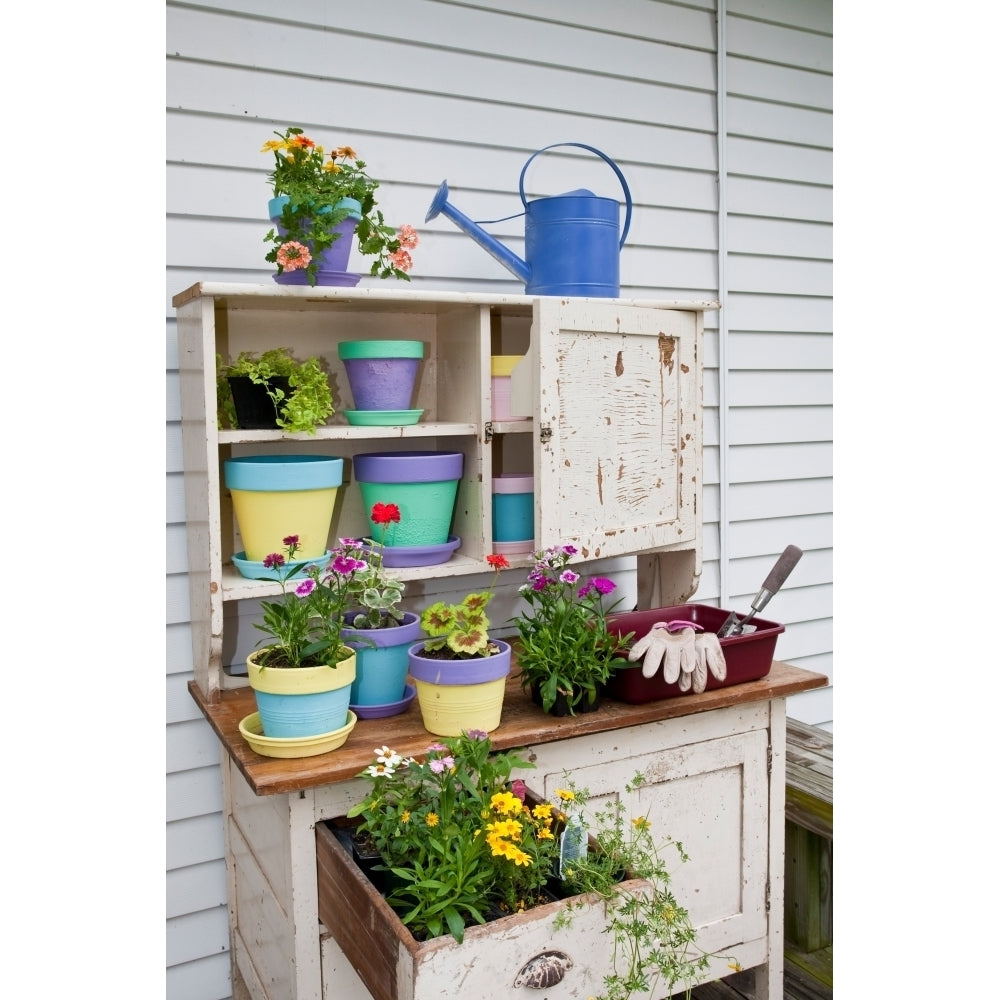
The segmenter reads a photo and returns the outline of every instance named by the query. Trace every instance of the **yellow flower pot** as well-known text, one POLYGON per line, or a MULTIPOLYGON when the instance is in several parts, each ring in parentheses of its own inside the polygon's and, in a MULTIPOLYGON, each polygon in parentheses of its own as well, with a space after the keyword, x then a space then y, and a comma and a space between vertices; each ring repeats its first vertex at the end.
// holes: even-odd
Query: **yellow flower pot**
POLYGON ((410 673, 414 680, 424 728, 430 733, 441 736, 459 736, 463 731, 478 730, 488 733, 498 728, 500 724, 507 677, 510 671, 511 646, 501 640, 493 640, 502 651, 490 657, 456 660, 437 659, 421 656, 423 642, 414 644, 409 651, 410 673))
POLYGON ((326 551, 339 487, 342 483, 343 459, 316 455, 260 455, 230 459, 225 462, 225 482, 231 493, 237 521, 247 560, 260 563, 271 553, 284 553, 286 547, 281 540, 290 535, 298 535, 300 547, 295 556, 296 560, 307 560, 322 557, 326 551))
POLYGON ((247 657, 248 678, 255 695, 263 733, 268 738, 308 737, 331 733, 347 724, 351 686, 356 676, 356 655, 354 651, 334 667, 324 666, 291 668, 259 667, 255 659, 263 650, 258 650, 247 657))

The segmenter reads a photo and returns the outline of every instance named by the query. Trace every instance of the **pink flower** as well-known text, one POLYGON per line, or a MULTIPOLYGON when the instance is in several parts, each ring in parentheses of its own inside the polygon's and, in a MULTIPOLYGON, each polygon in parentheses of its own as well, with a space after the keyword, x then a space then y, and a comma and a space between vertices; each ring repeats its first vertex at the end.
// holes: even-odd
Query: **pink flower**
POLYGON ((406 272, 412 269, 413 264, 411 256, 408 251, 404 249, 400 249, 389 255, 389 259, 393 267, 401 271, 406 272))
POLYGON ((418 245, 419 241, 417 232, 412 225, 404 224, 398 229, 398 237, 401 247, 408 249, 413 249, 418 245))
POLYGON ((513 795, 519 799, 523 803, 525 799, 527 787, 525 782, 521 779, 514 779, 511 784, 511 788, 513 795))
POLYGON ((295 593, 300 597, 305 597, 312 593, 316 586, 315 580, 311 578, 307 578, 300 583, 296 588, 295 593))
POLYGON ((276 255, 277 261, 285 271, 290 271, 306 268, 312 261, 311 253, 304 245, 296 241, 289 241, 279 248, 276 255))

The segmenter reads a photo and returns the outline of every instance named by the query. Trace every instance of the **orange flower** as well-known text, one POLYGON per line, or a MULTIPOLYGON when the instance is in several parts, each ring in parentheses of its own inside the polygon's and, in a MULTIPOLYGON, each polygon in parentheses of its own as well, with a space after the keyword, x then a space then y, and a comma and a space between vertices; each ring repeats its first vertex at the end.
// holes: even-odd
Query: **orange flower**
POLYGON ((306 268, 312 260, 311 254, 307 247, 297 241, 290 241, 280 246, 277 252, 277 262, 287 271, 306 268))

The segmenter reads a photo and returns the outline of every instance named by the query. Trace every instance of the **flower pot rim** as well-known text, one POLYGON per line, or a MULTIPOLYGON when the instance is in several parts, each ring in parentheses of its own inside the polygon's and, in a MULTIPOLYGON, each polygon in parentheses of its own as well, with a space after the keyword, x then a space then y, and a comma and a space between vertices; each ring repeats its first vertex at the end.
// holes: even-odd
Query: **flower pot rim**
POLYGON ((421 640, 411 645, 408 651, 411 677, 421 682, 445 685, 467 685, 488 682, 509 675, 511 667, 511 644, 499 638, 490 639, 501 648, 499 652, 490 656, 459 659, 424 658, 420 654, 426 640, 421 640))
MULTIPOLYGON (((347 197, 340 199, 335 206, 324 205, 315 210, 320 214, 329 214, 336 208, 347 208, 349 212, 348 217, 360 221, 361 217, 361 203, 355 199, 347 197)), ((284 206, 290 199, 288 195, 279 195, 268 200, 268 217, 273 221, 280 221, 284 206)))
POLYGON ((424 342, 417 340, 403 340, 378 339, 372 340, 344 341, 338 344, 338 355, 341 360, 361 360, 375 358, 423 359, 424 355, 424 342))
POLYGON ((360 453, 353 457, 354 478, 360 482, 375 483, 423 483, 460 480, 464 465, 464 453, 455 451, 429 450, 360 453))
POLYGON ((278 492, 325 489, 340 487, 343 483, 344 458, 330 456, 295 454, 267 454, 232 458, 224 460, 224 478, 226 488, 254 492, 278 492))

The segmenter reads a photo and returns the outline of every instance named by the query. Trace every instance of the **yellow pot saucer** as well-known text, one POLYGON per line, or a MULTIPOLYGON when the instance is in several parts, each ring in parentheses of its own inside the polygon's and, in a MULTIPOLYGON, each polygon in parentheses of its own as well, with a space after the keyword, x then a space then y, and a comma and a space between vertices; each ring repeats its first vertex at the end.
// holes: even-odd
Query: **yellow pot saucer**
POLYGON ((322 734, 305 737, 274 738, 264 736, 259 712, 251 713, 239 723, 239 730, 253 750, 264 756, 279 758, 298 758, 319 755, 341 747, 346 741, 357 722, 357 715, 348 709, 346 724, 341 728, 322 734))

